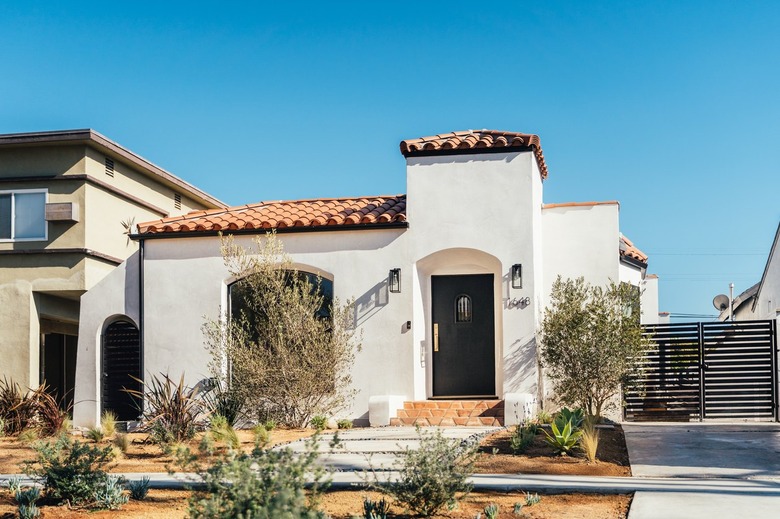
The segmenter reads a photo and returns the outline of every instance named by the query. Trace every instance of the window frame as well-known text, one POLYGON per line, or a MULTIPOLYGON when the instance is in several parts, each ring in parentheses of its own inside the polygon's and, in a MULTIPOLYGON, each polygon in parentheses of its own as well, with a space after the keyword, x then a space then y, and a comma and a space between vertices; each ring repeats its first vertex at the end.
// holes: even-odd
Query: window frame
POLYGON ((24 242, 43 241, 48 241, 48 222, 45 215, 45 206, 48 202, 48 189, 22 189, 0 190, 0 195, 10 194, 11 204, 10 214, 11 226, 11 238, 0 238, 0 243, 24 242), (16 226, 15 208, 16 204, 15 197, 18 194, 34 194, 41 193, 44 195, 44 214, 42 215, 44 224, 44 234, 42 237, 20 238, 15 238, 16 226))

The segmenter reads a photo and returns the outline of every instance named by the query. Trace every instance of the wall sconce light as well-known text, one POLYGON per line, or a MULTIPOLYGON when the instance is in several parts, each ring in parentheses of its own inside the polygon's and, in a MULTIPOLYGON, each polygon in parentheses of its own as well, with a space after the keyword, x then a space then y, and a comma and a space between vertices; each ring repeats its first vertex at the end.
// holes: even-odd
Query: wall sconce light
POLYGON ((514 264, 511 268, 511 284, 512 288, 518 289, 522 288, 522 264, 514 264))
POLYGON ((389 280, 388 278, 389 286, 389 291, 392 293, 401 293, 401 268, 394 268, 389 271, 389 280))

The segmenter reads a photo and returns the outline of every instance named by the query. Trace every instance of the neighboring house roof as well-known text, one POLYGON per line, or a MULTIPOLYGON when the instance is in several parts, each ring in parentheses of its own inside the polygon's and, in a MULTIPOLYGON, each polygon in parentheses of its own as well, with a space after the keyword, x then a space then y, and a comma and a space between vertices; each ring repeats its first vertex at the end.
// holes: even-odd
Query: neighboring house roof
MULTIPOLYGON (((733 301, 733 313, 736 315, 741 306, 751 303, 755 300, 759 287, 760 283, 756 283, 735 297, 733 301)), ((729 310, 727 309, 720 312, 718 319, 721 321, 725 321, 729 316, 729 310)))
POLYGON ((751 310, 755 312, 757 303, 759 299, 761 291, 764 285, 771 264, 775 253, 780 248, 780 223, 779 223, 767 261, 765 268, 754 299, 751 310))
POLYGON ((620 243, 619 248, 621 257, 625 257, 633 259, 645 264, 647 263, 648 258, 647 254, 646 254, 636 247, 634 245, 632 241, 623 235, 621 233, 620 239, 620 243))
POLYGON ((362 228, 369 227, 374 228, 406 222, 406 195, 355 198, 340 198, 263 202, 224 209, 194 211, 182 216, 165 218, 149 222, 138 224, 138 234, 142 235, 245 230, 330 227, 341 229, 362 228))
POLYGON ((206 206, 225 208, 226 204, 122 146, 92 129, 77 129, 71 130, 7 134, 0 134, 0 147, 23 147, 28 146, 82 144, 88 145, 115 159, 126 162, 148 176, 186 194, 191 198, 206 206))
POLYGON ((400 147, 401 153, 406 157, 466 153, 472 154, 476 153, 510 151, 521 151, 525 149, 530 149, 534 151, 542 178, 547 178, 548 172, 540 143, 540 139, 537 135, 484 129, 476 130, 459 131, 414 139, 401 140, 400 147))

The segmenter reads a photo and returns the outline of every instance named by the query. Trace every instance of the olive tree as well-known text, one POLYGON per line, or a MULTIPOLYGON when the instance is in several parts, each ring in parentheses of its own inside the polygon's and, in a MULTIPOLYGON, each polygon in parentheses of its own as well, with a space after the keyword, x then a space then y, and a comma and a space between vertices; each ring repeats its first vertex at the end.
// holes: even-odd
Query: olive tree
POLYGON ((351 386, 351 369, 360 344, 353 327, 353 315, 349 304, 343 305, 322 291, 322 278, 297 271, 274 233, 255 239, 250 249, 237 245, 231 237, 223 237, 221 249, 225 264, 232 276, 238 281, 231 286, 231 312, 224 319, 207 321, 204 327, 207 344, 212 355, 211 373, 242 399, 246 411, 260 418, 272 418, 285 425, 296 427, 305 426, 314 415, 331 415, 346 407, 354 396, 351 386))
POLYGON ((637 360, 648 344, 642 333, 639 317, 639 292, 637 288, 625 283, 610 282, 606 287, 590 285, 582 278, 564 280, 559 276, 553 284, 550 303, 545 311, 541 332, 541 361, 553 383, 556 395, 563 404, 583 407, 591 416, 601 416, 602 412, 614 405, 613 397, 618 395, 621 387, 637 369, 637 360))

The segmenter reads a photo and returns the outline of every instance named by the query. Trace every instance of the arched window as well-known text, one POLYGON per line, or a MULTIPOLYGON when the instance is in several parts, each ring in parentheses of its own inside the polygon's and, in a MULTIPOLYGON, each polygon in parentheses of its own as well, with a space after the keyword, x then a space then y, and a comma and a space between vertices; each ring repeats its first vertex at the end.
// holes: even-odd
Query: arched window
POLYGON ((471 298, 467 295, 460 295, 456 297, 455 306, 455 310, 456 322, 472 322, 472 303, 471 298))
MULTIPOLYGON (((258 327, 252 325, 259 320, 263 320, 267 318, 263 310, 265 304, 269 304, 267 294, 263 294, 263 290, 274 290, 273 284, 265 284, 257 281, 250 276, 234 282, 229 288, 230 316, 232 321, 246 324, 245 330, 250 341, 257 342, 258 338, 258 327)), ((285 271, 286 287, 295 290, 307 290, 309 294, 317 294, 320 300, 319 308, 314 313, 317 317, 330 320, 333 301, 333 284, 331 280, 320 277, 313 273, 301 271, 285 271)))

